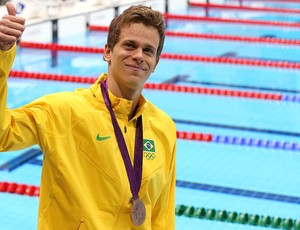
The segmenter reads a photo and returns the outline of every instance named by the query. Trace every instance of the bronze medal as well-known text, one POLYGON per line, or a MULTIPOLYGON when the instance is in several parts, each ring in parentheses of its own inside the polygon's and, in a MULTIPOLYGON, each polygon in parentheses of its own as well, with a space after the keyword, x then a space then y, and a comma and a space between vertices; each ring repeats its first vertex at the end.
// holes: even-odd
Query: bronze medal
POLYGON ((145 220, 146 214, 146 209, 144 204, 139 198, 135 200, 133 200, 133 204, 131 210, 131 218, 134 225, 139 226, 143 224, 145 220))

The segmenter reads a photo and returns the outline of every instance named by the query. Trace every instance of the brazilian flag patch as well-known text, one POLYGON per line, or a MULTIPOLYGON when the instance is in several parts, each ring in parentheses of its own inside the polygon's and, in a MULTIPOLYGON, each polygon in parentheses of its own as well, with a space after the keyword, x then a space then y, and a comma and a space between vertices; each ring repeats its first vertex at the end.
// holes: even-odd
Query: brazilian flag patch
POLYGON ((143 151, 150 152, 156 153, 155 152, 155 144, 153 140, 143 139, 143 151))

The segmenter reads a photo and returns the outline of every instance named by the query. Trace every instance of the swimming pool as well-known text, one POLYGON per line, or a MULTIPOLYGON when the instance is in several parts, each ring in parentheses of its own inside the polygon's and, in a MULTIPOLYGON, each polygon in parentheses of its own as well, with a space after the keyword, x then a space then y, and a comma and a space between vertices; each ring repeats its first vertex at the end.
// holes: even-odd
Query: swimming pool
MULTIPOLYGON (((167 90, 161 87, 145 89, 144 94, 147 98, 170 115, 176 123, 178 134, 176 204, 176 221, 177 229, 260 229, 280 226, 287 229, 300 224, 300 166, 300 147, 299 143, 300 127, 298 116, 300 111, 299 88, 300 69, 296 68, 284 68, 276 66, 243 65, 230 62, 215 62, 193 61, 185 59, 162 58, 155 72, 150 79, 150 83, 166 83, 182 87, 177 89, 167 90), (273 93, 281 96, 278 100, 245 96, 221 93, 220 89, 245 92, 273 93), (211 140, 207 141, 197 138, 201 134, 210 134, 211 140), (212 92, 208 89, 219 89, 212 92), (207 90, 199 92, 199 88, 207 90)), ((300 46, 298 45, 246 42, 242 40, 231 41, 219 39, 205 39, 168 36, 163 53, 209 57, 219 57, 241 59, 279 62, 300 63, 300 46)), ((100 53, 85 53, 57 51, 57 65, 53 66, 53 53, 47 50, 20 48, 12 70, 18 71, 73 75, 81 77, 96 77, 102 72, 107 70, 100 53)), ((300 28, 295 28, 260 25, 249 25, 226 23, 168 19, 168 30, 190 33, 212 34, 293 39, 299 38, 300 28)), ((25 150, 0 154, 0 181, 39 186, 42 157, 37 146, 25 150)), ((1 229, 35 229, 37 218, 38 197, 34 196, 20 195, 14 193, 0 192, 0 225, 1 229)), ((83 83, 17 78, 9 78, 9 87, 8 106, 12 108, 22 105, 44 94, 62 91, 71 91, 77 88, 90 86, 83 83)), ((104 47, 106 32, 88 31, 61 37, 58 43, 76 46, 104 47)), ((271 20, 267 13, 261 13, 253 18, 251 14, 240 14, 232 14, 226 13, 226 17, 271 20)), ((188 7, 174 13, 185 15, 202 15, 198 8, 188 7)), ((288 7, 300 8, 296 3, 287 3, 288 7)), ((224 15, 216 11, 214 16, 224 15)), ((286 16, 287 21, 293 21, 290 17, 286 16)))

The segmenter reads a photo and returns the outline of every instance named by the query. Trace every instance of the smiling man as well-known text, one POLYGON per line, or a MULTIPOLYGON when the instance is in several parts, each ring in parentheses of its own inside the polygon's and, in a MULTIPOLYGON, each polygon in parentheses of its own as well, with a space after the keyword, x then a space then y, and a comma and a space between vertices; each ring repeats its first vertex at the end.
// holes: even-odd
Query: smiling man
POLYGON ((175 182, 176 132, 175 125, 169 116, 142 96, 143 86, 157 66, 163 48, 165 32, 162 14, 143 5, 130 7, 111 21, 103 59, 108 63, 108 74, 103 73, 89 89, 79 89, 74 92, 64 92, 47 95, 19 108, 9 110, 6 105, 7 91, 7 80, 16 52, 16 42, 24 31, 25 19, 16 16, 14 5, 6 3, 8 14, 3 17, 0 23, 0 151, 10 151, 38 144, 45 155, 42 170, 38 224, 38 229, 44 230, 71 229, 82 229, 129 230, 133 229, 154 230, 175 229, 175 182))

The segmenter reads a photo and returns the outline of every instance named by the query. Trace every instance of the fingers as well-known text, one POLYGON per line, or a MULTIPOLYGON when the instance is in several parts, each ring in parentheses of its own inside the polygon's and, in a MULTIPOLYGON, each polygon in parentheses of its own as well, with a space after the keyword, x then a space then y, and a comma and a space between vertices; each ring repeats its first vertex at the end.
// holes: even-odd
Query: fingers
POLYGON ((22 17, 17 16, 16 13, 16 9, 12 3, 11 2, 7 2, 6 4, 6 8, 8 13, 8 15, 6 15, 2 18, 5 19, 10 20, 12 22, 16 22, 17 24, 24 25, 25 23, 25 19, 22 17))
POLYGON ((6 8, 9 15, 14 16, 16 16, 16 10, 14 6, 11 2, 7 2, 6 4, 6 8))
POLYGON ((10 49, 21 36, 25 28, 25 19, 22 17, 16 16, 16 10, 12 3, 8 2, 7 1, 6 6, 8 14, 4 16, 3 17, 0 21, 0 50, 6 50, 10 49))
POLYGON ((23 32, 25 28, 25 19, 21 17, 7 15, 5 16, 4 16, 0 22, 0 34, 10 36, 16 37, 14 38, 19 39, 23 32))

